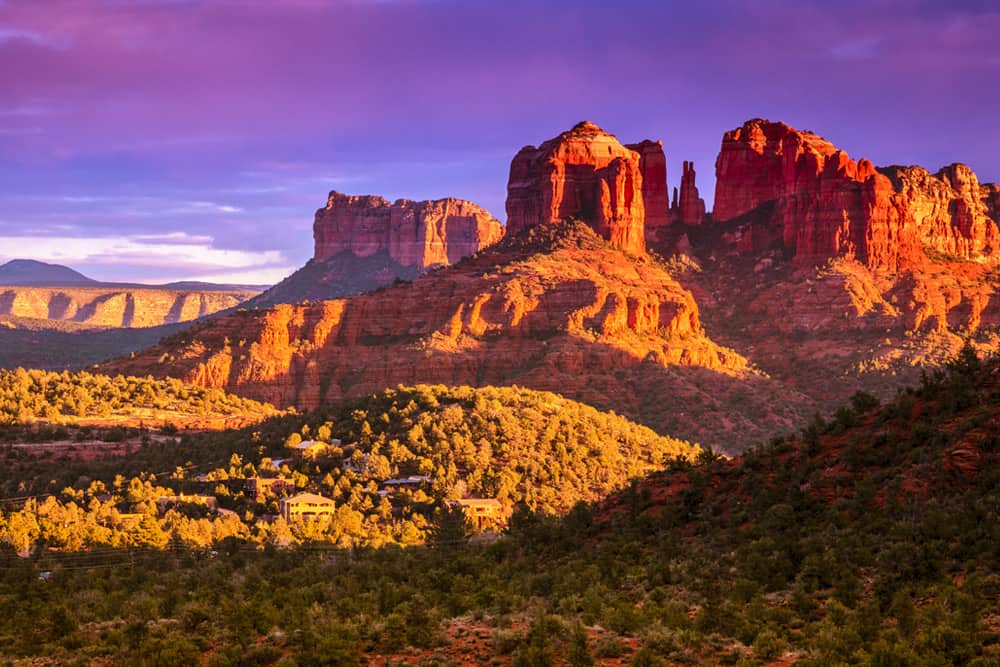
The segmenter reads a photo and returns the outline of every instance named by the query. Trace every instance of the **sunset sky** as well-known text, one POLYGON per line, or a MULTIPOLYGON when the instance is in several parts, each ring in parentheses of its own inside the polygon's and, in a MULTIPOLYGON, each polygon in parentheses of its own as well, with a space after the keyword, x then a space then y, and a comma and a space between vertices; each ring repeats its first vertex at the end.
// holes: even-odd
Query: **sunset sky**
POLYGON ((97 279, 156 281, 187 279, 264 283, 277 281, 312 255, 311 218, 330 190, 416 199, 456 196, 483 204, 502 221, 509 158, 523 145, 538 143, 587 118, 629 142, 650 138, 664 141, 671 188, 678 183, 681 160, 694 160, 702 193, 711 209, 714 161, 723 132, 757 116, 818 132, 851 154, 881 164, 921 164, 933 170, 953 161, 967 162, 987 182, 1000 179, 1000 2, 843 2, 750 0, 746 2, 471 0, 0 0, 0 261, 22 256, 70 265, 97 279))

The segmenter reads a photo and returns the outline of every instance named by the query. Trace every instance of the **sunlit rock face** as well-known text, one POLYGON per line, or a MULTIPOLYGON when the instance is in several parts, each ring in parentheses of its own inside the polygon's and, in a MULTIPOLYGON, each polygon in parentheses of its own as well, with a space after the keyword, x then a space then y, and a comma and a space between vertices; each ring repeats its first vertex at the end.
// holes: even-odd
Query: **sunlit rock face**
POLYGON ((871 268, 893 270, 924 262, 928 250, 966 260, 995 262, 1000 253, 995 185, 980 186, 975 174, 965 165, 953 164, 933 174, 920 167, 890 167, 877 169, 867 160, 855 161, 828 141, 812 133, 797 130, 785 124, 755 119, 725 134, 716 164, 716 186, 713 220, 719 223, 741 218, 746 222, 741 249, 752 253, 779 246, 799 263, 815 263, 837 256, 851 256, 871 268))
POLYGON ((639 153, 624 146, 612 135, 592 123, 585 121, 537 147, 527 146, 517 153, 511 164, 506 206, 508 234, 516 234, 536 225, 573 218, 584 221, 614 247, 635 254, 645 254, 645 208, 643 200, 643 179, 639 153))
POLYGON ((367 257, 385 250, 393 261, 403 266, 426 267, 451 264, 499 240, 503 234, 503 227, 488 211, 471 202, 453 198, 418 202, 401 199, 394 202, 375 196, 352 196, 333 191, 329 195, 326 207, 317 211, 314 224, 315 260, 323 261, 347 250, 358 257, 367 257))

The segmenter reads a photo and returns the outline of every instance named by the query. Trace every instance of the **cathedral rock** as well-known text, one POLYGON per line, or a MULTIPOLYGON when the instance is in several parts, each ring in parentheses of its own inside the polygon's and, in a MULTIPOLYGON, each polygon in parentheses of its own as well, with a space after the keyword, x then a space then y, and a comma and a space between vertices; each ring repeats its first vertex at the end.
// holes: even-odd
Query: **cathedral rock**
POLYGON ((713 221, 723 222, 739 218, 742 224, 741 250, 751 253, 778 246, 800 263, 810 263, 836 256, 851 256, 873 268, 893 271, 925 261, 928 251, 964 260, 995 261, 1000 257, 996 184, 981 185, 969 167, 956 163, 933 174, 920 167, 889 167, 876 169, 867 159, 855 160, 818 135, 757 118, 725 134, 716 164, 716 186, 713 221))
MULTIPOLYGON (((586 223, 615 247, 634 254, 645 254, 645 208, 643 198, 643 179, 639 153, 624 146, 612 135, 586 120, 538 147, 528 146, 518 152, 511 164, 506 205, 508 233, 514 234, 536 225, 574 217, 586 223)), ((665 203, 665 182, 663 197, 665 203)))

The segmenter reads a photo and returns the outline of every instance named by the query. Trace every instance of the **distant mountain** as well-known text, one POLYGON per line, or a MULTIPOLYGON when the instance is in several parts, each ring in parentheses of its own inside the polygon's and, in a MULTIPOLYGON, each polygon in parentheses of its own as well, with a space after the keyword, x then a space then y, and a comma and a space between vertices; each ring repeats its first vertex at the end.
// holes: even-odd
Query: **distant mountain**
POLYGON ((66 266, 51 264, 29 259, 14 259, 0 266, 0 285, 64 286, 96 285, 98 282, 66 266))

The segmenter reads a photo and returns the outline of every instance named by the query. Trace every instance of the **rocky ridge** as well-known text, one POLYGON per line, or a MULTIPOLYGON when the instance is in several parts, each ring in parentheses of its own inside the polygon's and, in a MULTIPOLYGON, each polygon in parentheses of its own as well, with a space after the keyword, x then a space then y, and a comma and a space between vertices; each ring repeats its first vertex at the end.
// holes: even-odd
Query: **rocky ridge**
POLYGON ((630 415, 665 432, 702 441, 739 443, 775 428, 788 427, 813 407, 805 396, 790 393, 750 368, 745 357, 717 345, 704 335, 694 299, 656 261, 625 254, 601 239, 584 223, 566 222, 533 227, 453 266, 371 294, 301 306, 282 305, 260 312, 246 311, 200 325, 132 358, 104 365, 104 371, 176 376, 199 385, 221 388, 274 403, 309 408, 324 402, 365 395, 396 384, 517 385, 551 391, 630 415), (763 395, 783 397, 776 409, 758 397, 763 395), (727 404, 730 391, 735 392, 742 407, 727 404))
MULTIPOLYGON (((285 405, 310 406, 403 383, 518 384, 553 391, 626 414, 659 430, 729 451, 788 427, 816 409, 833 409, 860 387, 884 397, 955 352, 966 337, 983 350, 1000 349, 997 272, 993 252, 1000 187, 980 184, 970 169, 958 164, 933 175, 917 167, 876 169, 864 159, 856 163, 827 140, 782 124, 755 120, 726 135, 718 161, 717 212, 708 216, 697 190, 693 165, 685 162, 676 204, 665 210, 666 163, 661 142, 624 145, 593 124, 583 123, 536 148, 523 148, 512 161, 508 191, 508 234, 505 240, 454 265, 421 275, 418 266, 400 267, 417 279, 373 294, 239 316, 198 329, 120 367, 134 373, 182 372, 185 379, 285 405), (637 250, 647 242, 665 264, 637 250)), ((321 261, 390 261, 390 250, 384 246, 365 258, 346 250, 321 261)), ((340 289, 359 272, 343 269, 336 282, 340 289)))

